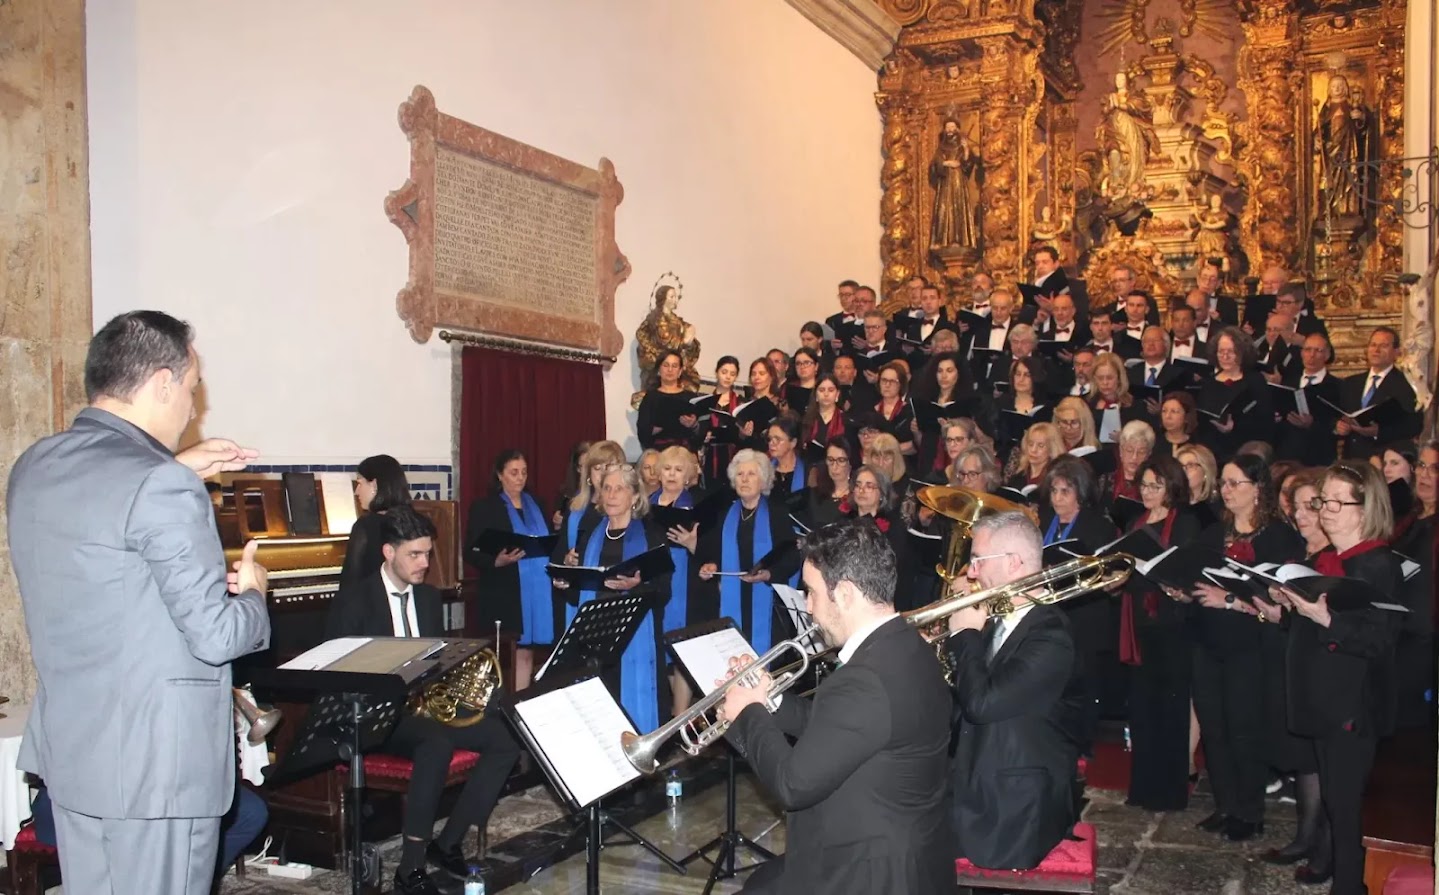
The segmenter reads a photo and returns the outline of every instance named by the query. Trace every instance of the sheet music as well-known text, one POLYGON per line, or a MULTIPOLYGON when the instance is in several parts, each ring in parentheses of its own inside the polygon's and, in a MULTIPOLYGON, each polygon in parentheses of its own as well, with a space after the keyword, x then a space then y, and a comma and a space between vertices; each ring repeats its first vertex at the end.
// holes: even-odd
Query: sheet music
POLYGON ((1115 441, 1122 426, 1119 407, 1109 407, 1102 412, 1099 440, 1106 443, 1115 441))
POLYGON ((320 483, 322 504, 324 509, 328 533, 337 535, 341 534, 348 535, 357 519, 357 515, 353 477, 350 473, 328 472, 316 473, 320 483))
POLYGON ((729 671, 729 658, 733 656, 757 658, 757 653, 736 628, 728 627, 716 632, 673 643, 672 648, 684 667, 699 686, 703 695, 709 695, 716 687, 714 681, 726 679, 729 671))
POLYGON ((341 659, 363 646, 371 642, 371 638, 361 637, 345 637, 328 641, 310 649, 293 659, 279 666, 281 670, 320 670, 341 659))
POLYGON ((622 754, 620 739, 622 732, 637 732, 599 678, 591 678, 577 684, 545 694, 518 704, 516 710, 533 738, 544 752, 553 770, 561 779, 579 806, 586 806, 641 775, 622 754))

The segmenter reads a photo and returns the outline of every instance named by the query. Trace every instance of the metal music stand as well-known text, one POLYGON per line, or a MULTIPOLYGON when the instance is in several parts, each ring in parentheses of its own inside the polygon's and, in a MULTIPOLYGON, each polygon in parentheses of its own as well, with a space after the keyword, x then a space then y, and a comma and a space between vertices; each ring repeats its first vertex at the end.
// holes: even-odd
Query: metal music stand
MULTIPOLYGON (((316 694, 309 712, 289 751, 279 760, 268 780, 294 779, 343 762, 349 764, 348 811, 351 819, 350 868, 352 895, 363 895, 366 881, 366 864, 363 851, 363 792, 365 784, 363 754, 382 745, 401 716, 410 692, 443 675, 486 646, 483 640, 443 641, 439 653, 407 662, 386 672, 338 670, 332 666, 353 667, 364 646, 323 668, 253 668, 250 683, 273 690, 316 694)), ((367 638, 372 641, 392 641, 406 638, 367 638)), ((378 886, 380 879, 369 880, 378 886)))
MULTIPOLYGON (((516 703, 603 673, 617 666, 625 649, 642 623, 645 614, 653 609, 654 598, 624 593, 593 600, 581 606, 557 643, 549 659, 536 675, 536 683, 515 696, 516 703)), ((687 875, 685 867, 647 839, 603 809, 597 801, 589 805, 570 804, 576 816, 585 811, 565 841, 565 845, 583 834, 587 840, 587 893, 599 893, 599 851, 603 846, 639 845, 680 875, 687 875), (613 826, 628 839, 603 840, 603 827, 613 826)), ((569 803, 568 789, 549 766, 541 751, 535 753, 556 791, 569 803)), ((529 745, 534 745, 522 725, 515 723, 516 728, 529 745)))

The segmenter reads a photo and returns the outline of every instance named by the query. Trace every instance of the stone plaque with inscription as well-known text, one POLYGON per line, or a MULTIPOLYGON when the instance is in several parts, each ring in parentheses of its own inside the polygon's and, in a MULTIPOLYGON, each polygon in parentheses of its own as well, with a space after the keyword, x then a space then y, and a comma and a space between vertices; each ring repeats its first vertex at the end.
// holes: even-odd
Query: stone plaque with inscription
POLYGON ((412 146, 410 179, 386 199, 386 213, 405 235, 410 247, 409 281, 397 298, 397 308, 415 341, 426 342, 436 326, 448 326, 484 334, 556 344, 614 356, 623 342, 614 322, 614 293, 631 269, 614 241, 614 217, 624 192, 608 159, 591 169, 438 112, 431 92, 419 85, 399 110, 400 123, 412 146))

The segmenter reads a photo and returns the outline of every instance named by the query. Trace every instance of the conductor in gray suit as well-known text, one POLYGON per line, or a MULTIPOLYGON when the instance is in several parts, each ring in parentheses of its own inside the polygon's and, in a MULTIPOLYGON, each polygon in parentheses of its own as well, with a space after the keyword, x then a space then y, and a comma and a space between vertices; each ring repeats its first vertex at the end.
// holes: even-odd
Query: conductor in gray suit
POLYGON ((7 505, 10 549, 39 680, 18 766, 43 777, 52 795, 64 885, 68 892, 148 895, 202 895, 210 890, 219 846, 219 825, 235 790, 235 752, 230 661, 268 645, 270 629, 264 599, 267 572, 255 563, 253 542, 228 576, 213 514, 201 476, 242 467, 255 454, 222 439, 211 439, 177 456, 174 452, 192 414, 200 372, 189 325, 159 312, 138 310, 113 319, 92 338, 85 365, 88 405, 68 430, 42 440, 24 452, 10 475, 7 505))

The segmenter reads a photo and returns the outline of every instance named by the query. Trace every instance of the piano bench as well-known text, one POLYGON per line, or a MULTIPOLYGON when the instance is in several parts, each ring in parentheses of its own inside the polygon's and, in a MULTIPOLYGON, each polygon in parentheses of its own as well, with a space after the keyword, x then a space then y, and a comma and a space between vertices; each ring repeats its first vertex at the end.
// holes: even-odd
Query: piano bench
POLYGON ((1009 892, 1092 893, 1095 888, 1097 856, 1097 841, 1093 824, 1077 823, 1072 832, 1075 839, 1064 838, 1045 858, 1038 867, 1028 870, 1000 870, 980 868, 963 858, 956 860, 957 881, 961 891, 998 889, 1009 892))

